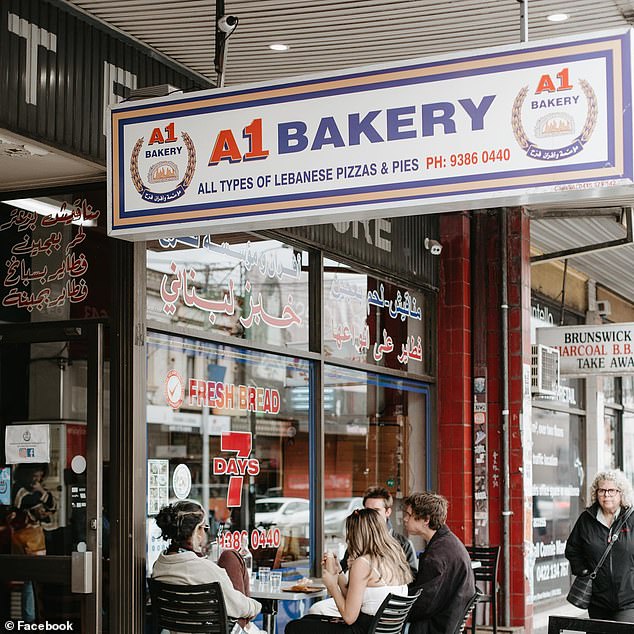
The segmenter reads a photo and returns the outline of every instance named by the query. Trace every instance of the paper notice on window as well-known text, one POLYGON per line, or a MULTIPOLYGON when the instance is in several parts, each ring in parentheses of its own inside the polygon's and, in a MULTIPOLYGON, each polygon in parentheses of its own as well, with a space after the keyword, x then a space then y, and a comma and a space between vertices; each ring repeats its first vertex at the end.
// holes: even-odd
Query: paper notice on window
POLYGON ((6 458, 5 462, 9 464, 32 463, 48 463, 50 460, 50 436, 49 425, 45 424, 23 424, 19 425, 11 425, 7 426, 5 436, 5 448, 6 458))

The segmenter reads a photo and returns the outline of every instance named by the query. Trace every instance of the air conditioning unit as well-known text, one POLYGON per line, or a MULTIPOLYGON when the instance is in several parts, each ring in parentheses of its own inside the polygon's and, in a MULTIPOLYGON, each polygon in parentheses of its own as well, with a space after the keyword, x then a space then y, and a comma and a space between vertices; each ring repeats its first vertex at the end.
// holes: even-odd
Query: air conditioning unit
POLYGON ((556 349, 542 344, 532 345, 531 386, 531 393, 549 396, 557 396, 559 385, 560 352, 556 349))

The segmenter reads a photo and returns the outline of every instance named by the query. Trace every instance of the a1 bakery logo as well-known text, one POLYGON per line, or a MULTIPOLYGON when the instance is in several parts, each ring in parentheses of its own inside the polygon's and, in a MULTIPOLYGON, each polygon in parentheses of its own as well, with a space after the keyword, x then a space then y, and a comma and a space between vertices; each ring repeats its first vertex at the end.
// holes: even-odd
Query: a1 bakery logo
POLYGON ((183 402, 185 391, 183 381, 179 373, 175 370, 170 370, 167 374, 165 382, 165 395, 168 403, 174 410, 179 409, 183 402))

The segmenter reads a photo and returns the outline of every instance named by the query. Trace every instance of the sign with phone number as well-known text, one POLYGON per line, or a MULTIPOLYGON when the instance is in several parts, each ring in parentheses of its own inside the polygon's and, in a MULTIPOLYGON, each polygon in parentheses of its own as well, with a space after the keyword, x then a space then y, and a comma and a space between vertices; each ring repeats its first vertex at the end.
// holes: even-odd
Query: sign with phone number
POLYGON ((570 198, 570 189, 596 189, 592 198, 615 196, 617 186, 632 185, 631 30, 471 52, 364 68, 338 73, 120 104, 112 108, 109 171, 109 234, 132 240, 235 230, 310 224, 342 219, 362 219, 534 202, 554 202, 570 198))
MULTIPOLYGON (((279 528, 270 528, 268 529, 255 529, 251 531, 248 545, 251 549, 279 547, 281 542, 281 534, 279 528)), ((245 539, 248 539, 249 535, 248 531, 244 530, 240 531, 228 531, 221 534, 218 538, 219 546, 223 549, 239 550, 243 544, 245 539)))

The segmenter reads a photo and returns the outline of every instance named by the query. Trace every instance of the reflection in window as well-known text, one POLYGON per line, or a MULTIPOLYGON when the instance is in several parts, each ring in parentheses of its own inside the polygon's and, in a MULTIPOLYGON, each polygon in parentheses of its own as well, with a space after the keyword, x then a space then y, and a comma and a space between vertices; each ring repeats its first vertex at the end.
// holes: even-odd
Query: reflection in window
POLYGON ((239 546, 241 530, 249 535, 256 565, 271 565, 276 558, 287 567, 308 567, 308 410, 297 405, 296 391, 302 393, 308 388, 309 362, 184 338, 151 333, 148 338, 148 570, 163 547, 156 533, 153 517, 163 505, 179 496, 194 499, 208 509, 212 535, 219 538, 225 547, 239 546), (191 478, 191 488, 187 491, 187 477, 191 478), (254 539, 253 532, 259 525, 260 530, 254 539), (179 489, 184 474, 185 486, 179 489))
POLYGON ((274 240, 214 242, 209 235, 174 239, 165 239, 150 243, 147 253, 148 319, 170 323, 273 345, 306 349, 308 340, 308 293, 307 254, 274 240))
POLYGON ((330 395, 331 407, 325 411, 325 461, 324 484, 325 493, 324 532, 329 549, 343 549, 346 517, 355 509, 362 506, 362 495, 367 488, 378 484, 387 487, 396 498, 423 480, 423 461, 409 461, 407 454, 408 447, 417 447, 424 456, 426 387, 422 384, 369 373, 326 366, 325 389, 330 395))

